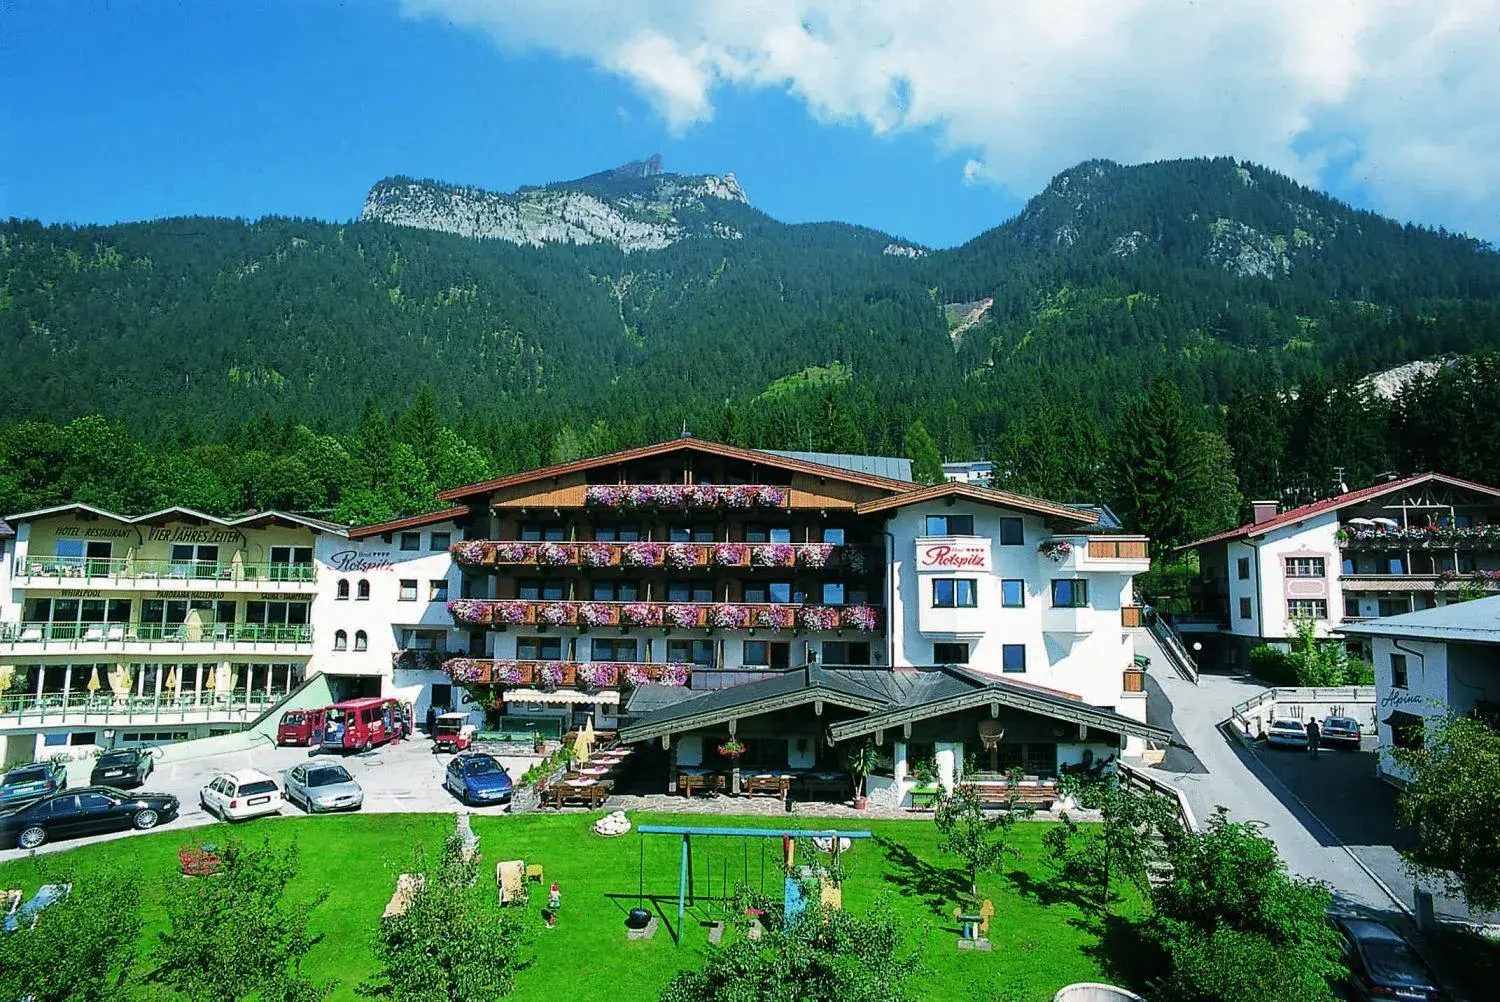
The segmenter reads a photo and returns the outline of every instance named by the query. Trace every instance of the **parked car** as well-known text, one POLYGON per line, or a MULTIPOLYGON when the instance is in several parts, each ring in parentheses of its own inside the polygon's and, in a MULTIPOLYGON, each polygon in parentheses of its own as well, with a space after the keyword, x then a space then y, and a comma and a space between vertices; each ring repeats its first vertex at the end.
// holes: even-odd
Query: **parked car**
POLYGON ((1338 716, 1328 716, 1322 723, 1320 729, 1320 743, 1324 745, 1336 745, 1355 750, 1360 747, 1361 731, 1358 721, 1350 717, 1338 716))
POLYGON ((1272 720, 1266 731, 1266 740, 1268 745, 1285 747, 1306 748, 1308 743, 1307 734, 1304 724, 1299 720, 1287 718, 1272 720))
POLYGON ((124 789, 139 787, 145 783, 154 768, 155 750, 144 747, 118 749, 104 753, 96 760, 89 782, 94 785, 106 785, 124 789))
POLYGON ((6 772, 0 783, 0 809, 22 805, 39 799, 52 793, 67 789, 66 765, 62 762, 39 762, 15 767, 6 772))
POLYGON ((323 724, 324 714, 322 708, 303 710, 289 710, 284 712, 279 722, 276 741, 278 745, 310 746, 318 743, 323 724))
POLYGON ((486 805, 510 803, 513 791, 512 779, 499 761, 491 755, 474 752, 466 752, 458 755, 449 762, 445 775, 444 786, 464 804, 486 805))
POLYGON ((460 712, 453 712, 440 715, 436 718, 433 733, 434 751, 443 752, 462 752, 469 747, 476 732, 475 726, 469 722, 469 714, 460 712))
MULTIPOLYGON (((32 898, 24 903, 14 907, 5 914, 3 920, 3 930, 7 933, 33 929, 43 909, 67 899, 71 889, 71 884, 43 884, 32 898)), ((22 892, 16 891, 11 892, 19 896, 22 892)))
POLYGON ((1381 922, 1369 919, 1344 917, 1334 920, 1345 938, 1345 960, 1350 972, 1349 980, 1355 999, 1365 1002, 1376 1000, 1411 1000, 1415 1002, 1447 1002, 1449 997, 1438 984, 1424 961, 1401 935, 1381 922))
POLYGON ((0 814, 0 844, 13 844, 22 849, 33 849, 50 840, 127 829, 148 830, 176 817, 179 810, 179 801, 169 794, 129 792, 106 786, 91 786, 53 794, 25 806, 0 814))
POLYGON ((284 796, 288 802, 299 805, 309 813, 336 810, 358 810, 363 804, 363 790, 342 765, 330 762, 309 762, 290 769, 284 775, 284 796))
POLYGON ((272 777, 254 768, 220 774, 200 789, 200 802, 205 810, 228 821, 240 821, 263 815, 279 813, 283 802, 281 791, 272 777))

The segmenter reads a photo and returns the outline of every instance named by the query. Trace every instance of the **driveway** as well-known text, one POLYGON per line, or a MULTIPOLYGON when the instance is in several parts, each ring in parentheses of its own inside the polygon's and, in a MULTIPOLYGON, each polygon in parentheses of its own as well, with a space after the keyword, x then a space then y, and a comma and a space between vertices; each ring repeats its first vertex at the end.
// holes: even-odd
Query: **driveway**
MULTIPOLYGON (((411 740, 361 753, 345 755, 318 754, 316 759, 337 761, 345 766, 365 791, 364 811, 386 813, 455 813, 461 806, 442 786, 443 774, 451 755, 434 753, 431 741, 420 733, 411 740)), ((310 757, 308 749, 265 745, 250 751, 158 765, 143 789, 172 794, 182 803, 182 815, 162 828, 181 829, 216 823, 218 819, 205 813, 200 806, 198 790, 220 772, 253 767, 274 776, 280 785, 282 773, 310 757)), ((50 843, 37 851, 45 854, 89 843, 133 836, 131 831, 50 843)), ((501 758, 503 765, 517 779, 535 759, 501 758)), ((0 862, 28 855, 22 850, 10 848, 0 851, 0 862)), ((504 813, 505 807, 469 807, 476 814, 504 813)), ((70 788, 87 784, 87 773, 70 776, 70 788)), ((300 808, 284 805, 281 817, 302 815, 300 808)), ((275 822, 275 817, 249 823, 275 822)))

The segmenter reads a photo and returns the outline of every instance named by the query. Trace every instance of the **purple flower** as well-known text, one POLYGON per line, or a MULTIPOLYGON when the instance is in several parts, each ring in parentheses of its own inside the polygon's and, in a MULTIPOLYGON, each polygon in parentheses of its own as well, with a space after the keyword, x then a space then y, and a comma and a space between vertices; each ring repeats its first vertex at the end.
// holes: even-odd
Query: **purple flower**
POLYGON ((569 622, 571 609, 565 604, 552 603, 538 606, 536 610, 536 618, 537 622, 549 625, 560 625, 569 622))
POLYGON ((653 542, 633 542, 625 545, 622 550, 622 564, 635 567, 644 566, 657 566, 662 563, 664 556, 664 549, 661 544, 653 542))
POLYGON ((481 625, 491 621, 491 612, 489 604, 485 602, 471 599, 457 599, 449 602, 447 607, 450 614, 456 622, 465 625, 481 625))
POLYGON ((557 662, 546 662, 537 674, 538 683, 542 689, 549 691, 554 690, 562 684, 565 672, 562 665, 557 662))
POLYGON ((751 547, 751 563, 756 566, 790 567, 795 563, 795 550, 790 544, 782 543, 758 544, 751 547))
POLYGON ((495 545, 494 552, 496 561, 504 563, 520 563, 529 562, 535 557, 533 548, 522 543, 516 542, 504 542, 495 545))
POLYGON ((503 601, 491 604, 492 621, 498 624, 507 625, 517 625, 525 622, 527 607, 524 603, 516 601, 503 601))
POLYGON ((832 630, 836 627, 838 619, 838 610, 827 606, 809 605, 798 610, 796 615, 798 624, 804 628, 811 630, 820 631, 832 630))
POLYGON ((781 488, 769 486, 761 486, 758 491, 756 501, 761 507, 784 507, 787 503, 788 496, 787 491, 781 488))
POLYGON ((695 605, 675 604, 670 604, 663 609, 663 619, 665 624, 684 629, 689 629, 697 626, 699 622, 699 610, 695 605))
POLYGON ((645 684, 651 680, 651 670, 649 666, 637 663, 632 663, 625 666, 623 676, 626 683, 632 686, 637 686, 645 684))
POLYGON ((611 564, 615 550, 608 542, 594 542, 581 544, 577 546, 579 560, 583 565, 593 567, 605 567, 611 564))
POLYGON ((755 609, 753 617, 753 624, 757 627, 769 628, 774 631, 790 629, 795 625, 795 613, 793 607, 786 605, 773 605, 771 606, 761 606, 755 609))
POLYGON ((447 661, 443 667, 454 681, 461 684, 472 684, 478 682, 482 674, 481 662, 470 658, 454 658, 447 661))
POLYGON ((759 489, 756 485, 734 485, 722 489, 721 501, 726 507, 742 509, 749 507, 757 502, 759 489))
POLYGON ((516 685, 520 683, 522 678, 521 667, 513 660, 498 660, 493 663, 492 678, 494 682, 507 685, 516 685))
POLYGON ((619 666, 613 663, 605 662, 595 662, 581 666, 579 670, 581 677, 585 684, 597 688, 602 688, 616 683, 619 675, 619 666))
POLYGON ((678 543, 667 546, 664 553, 665 566, 676 569, 683 569, 701 566, 702 560, 699 548, 693 544, 678 543))
POLYGON ((833 544, 825 543, 805 544, 797 549, 797 562, 803 567, 820 568, 826 566, 834 550, 833 544))
POLYGON ((484 562, 487 544, 481 540, 465 540, 452 544, 449 550, 457 563, 466 566, 475 566, 484 562))
POLYGON ((626 624, 640 626, 649 626, 660 625, 662 619, 660 607, 645 602, 632 602, 622 606, 620 612, 620 622, 626 624))
POLYGON ((538 563, 550 566, 559 566, 571 562, 572 556, 570 548, 554 543, 547 542, 538 546, 536 552, 538 563))
POLYGON ((617 617, 614 607, 607 604, 590 602, 581 604, 578 608, 577 619, 580 624, 594 627, 612 625, 616 622, 617 617))
POLYGON ((862 605, 846 607, 842 612, 842 623, 846 627, 865 632, 874 632, 878 625, 878 613, 873 607, 862 605))
POLYGON ((748 549, 746 545, 741 543, 719 543, 714 546, 712 552, 713 563, 719 566, 743 566, 748 558, 748 549))
POLYGON ((689 676, 689 667, 685 665, 676 663, 670 663, 661 666, 657 679, 660 684, 671 686, 686 686, 689 676))
POLYGON ((749 610, 743 606, 734 604, 721 603, 713 606, 710 610, 708 616, 708 621, 711 626, 722 629, 736 629, 743 628, 749 620, 749 610))
POLYGON ((703 508, 709 508, 718 507, 720 503, 720 489, 712 485, 697 484, 686 487, 683 494, 683 504, 688 507, 703 508))
POLYGON ((615 485, 591 485, 586 488, 585 499, 585 504, 607 507, 620 507, 625 494, 625 488, 615 485))

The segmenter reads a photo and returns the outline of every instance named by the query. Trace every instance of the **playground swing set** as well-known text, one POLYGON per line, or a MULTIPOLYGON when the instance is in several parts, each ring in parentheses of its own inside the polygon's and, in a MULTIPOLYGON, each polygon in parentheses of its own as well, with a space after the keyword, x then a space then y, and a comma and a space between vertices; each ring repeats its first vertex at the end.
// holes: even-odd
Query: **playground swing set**
MULTIPOLYGON (((641 836, 637 902, 626 918, 626 928, 632 938, 648 938, 654 930, 654 917, 645 907, 644 880, 645 836, 663 835, 681 838, 675 943, 681 946, 681 932, 688 902, 707 901, 711 916, 728 904, 732 896, 729 875, 729 853, 720 854, 718 872, 720 896, 714 898, 715 861, 711 852, 704 856, 704 893, 700 896, 694 883, 693 836, 701 838, 782 839, 781 865, 776 868, 783 874, 782 902, 784 921, 792 925, 807 911, 806 884, 817 879, 821 907, 837 909, 842 906, 841 888, 829 871, 835 870, 840 853, 852 847, 852 841, 873 838, 869 831, 853 831, 640 825, 637 829, 641 836), (796 841, 805 838, 831 855, 832 865, 795 866, 796 841)), ((748 887, 750 882, 749 842, 743 842, 741 882, 748 887)), ((766 893, 766 842, 760 842, 760 893, 766 893)), ((722 917, 710 920, 710 942, 717 942, 723 928, 722 917)), ((752 914, 752 935, 758 935, 759 917, 752 914)))

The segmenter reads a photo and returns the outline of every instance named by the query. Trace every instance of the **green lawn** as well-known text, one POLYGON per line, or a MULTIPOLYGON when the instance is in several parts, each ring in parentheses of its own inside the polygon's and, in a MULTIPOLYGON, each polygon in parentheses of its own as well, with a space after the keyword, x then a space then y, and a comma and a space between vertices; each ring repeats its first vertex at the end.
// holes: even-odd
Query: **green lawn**
MULTIPOLYGON (((991 954, 957 950, 952 910, 964 888, 952 859, 936 851, 938 835, 928 821, 869 821, 877 840, 858 843, 845 857, 844 907, 858 911, 880 903, 901 915, 911 945, 926 964, 916 981, 922 998, 984 1002, 1044 1002, 1062 985, 1081 980, 1131 980, 1130 962, 1140 954, 1130 923, 1116 918, 1105 924, 1049 891, 1050 869, 1040 842, 1047 823, 1024 823, 1012 831, 1019 852, 1005 873, 982 876, 980 892, 994 902, 991 954)), ((652 942, 626 942, 623 917, 635 902, 642 836, 602 839, 588 831, 595 815, 476 817, 489 894, 496 861, 517 858, 544 865, 547 881, 560 881, 564 904, 558 929, 537 929, 534 966, 520 975, 516 1000, 602 999, 617 1002, 652 999, 677 970, 694 964, 705 949, 711 902, 692 903, 679 948, 665 926, 652 942)), ((234 829, 240 839, 299 840, 302 856, 301 891, 327 886, 330 896, 313 917, 312 930, 324 936, 308 960, 315 976, 340 979, 334 999, 355 1000, 354 986, 369 972, 371 940, 398 873, 409 868, 415 852, 433 852, 453 823, 450 815, 368 815, 288 819, 234 829)), ((145 958, 162 924, 158 903, 185 879, 177 874, 176 848, 185 842, 224 836, 218 827, 138 836, 29 861, 0 864, 0 886, 27 886, 97 867, 141 872, 148 915, 140 953, 145 958)), ((778 888, 779 841, 769 839, 694 839, 695 882, 701 894, 710 867, 715 896, 727 869, 729 881, 760 887, 763 854, 766 890, 778 888)), ((644 838, 645 889, 674 927, 680 840, 666 835, 644 838)), ((768 819, 637 815, 634 823, 768 827, 768 819)), ((544 887, 527 906, 538 913, 545 899, 544 887)), ((798 860, 806 860, 811 847, 799 844, 798 860)), ((153 997, 143 986, 136 997, 153 997)))

